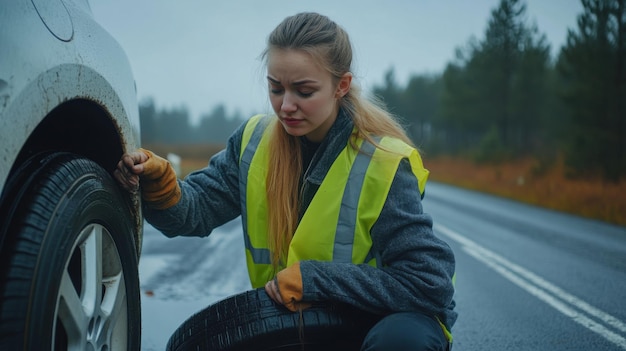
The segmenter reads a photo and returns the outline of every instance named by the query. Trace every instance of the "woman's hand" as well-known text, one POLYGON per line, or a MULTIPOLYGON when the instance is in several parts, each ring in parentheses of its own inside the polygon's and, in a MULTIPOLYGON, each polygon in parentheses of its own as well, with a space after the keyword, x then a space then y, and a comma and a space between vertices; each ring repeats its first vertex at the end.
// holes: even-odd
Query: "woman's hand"
POLYGON ((114 176, 119 183, 127 190, 131 192, 138 192, 141 179, 141 194, 142 198, 150 207, 160 210, 168 209, 178 203, 182 195, 181 189, 178 183, 175 171, 167 160, 145 149, 138 149, 137 151, 125 154, 121 158, 114 172, 114 176))
POLYGON ((139 150, 133 152, 124 154, 121 158, 117 165, 117 167, 114 172, 114 176, 119 183, 128 191, 135 192, 139 189, 139 176, 145 172, 144 164, 149 158, 147 154, 139 150))
POLYGON ((269 281, 265 285, 265 290, 272 300, 294 312, 305 309, 311 306, 310 302, 302 301, 303 289, 300 267, 300 263, 296 262, 289 267, 278 272, 275 278, 269 281))

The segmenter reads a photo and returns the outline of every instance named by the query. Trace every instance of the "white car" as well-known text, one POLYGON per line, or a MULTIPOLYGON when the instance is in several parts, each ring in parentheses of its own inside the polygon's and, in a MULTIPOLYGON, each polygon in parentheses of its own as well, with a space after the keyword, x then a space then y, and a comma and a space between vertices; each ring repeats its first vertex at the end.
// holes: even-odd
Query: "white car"
POLYGON ((142 221, 139 198, 121 190, 110 174, 124 151, 136 149, 139 143, 139 119, 134 80, 127 57, 118 43, 95 21, 87 0, 9 0, 0 5, 0 252, 0 350, 140 350, 141 319, 138 267, 142 233, 142 221))

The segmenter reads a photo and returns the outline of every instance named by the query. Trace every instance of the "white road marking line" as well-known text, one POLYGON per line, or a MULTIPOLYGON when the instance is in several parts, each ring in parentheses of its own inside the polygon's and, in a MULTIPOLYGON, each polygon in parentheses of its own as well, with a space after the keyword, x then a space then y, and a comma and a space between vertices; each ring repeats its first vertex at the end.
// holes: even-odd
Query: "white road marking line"
POLYGON ((594 332, 623 349, 626 350, 626 338, 588 317, 592 316, 622 332, 626 332, 626 324, 615 317, 566 292, 553 284, 516 264, 511 262, 456 232, 438 223, 434 229, 440 233, 447 236, 462 245, 464 250, 473 257, 484 263, 510 281, 551 306, 577 323, 594 332))

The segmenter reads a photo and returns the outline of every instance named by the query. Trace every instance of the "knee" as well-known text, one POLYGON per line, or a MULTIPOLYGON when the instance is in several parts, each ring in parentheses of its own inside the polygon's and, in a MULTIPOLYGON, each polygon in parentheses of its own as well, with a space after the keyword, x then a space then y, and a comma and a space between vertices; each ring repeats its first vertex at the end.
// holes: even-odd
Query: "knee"
POLYGON ((385 317, 378 322, 367 334, 361 349, 363 351, 379 351, 383 350, 414 351, 439 350, 444 351, 447 349, 447 341, 439 324, 432 318, 422 314, 416 313, 396 313, 385 317))

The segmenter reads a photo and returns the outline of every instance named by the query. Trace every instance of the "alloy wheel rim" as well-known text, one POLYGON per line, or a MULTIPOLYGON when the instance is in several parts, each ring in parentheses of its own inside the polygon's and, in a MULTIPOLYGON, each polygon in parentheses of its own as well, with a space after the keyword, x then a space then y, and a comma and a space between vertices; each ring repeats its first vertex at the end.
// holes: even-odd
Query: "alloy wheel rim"
POLYGON ((55 350, 72 349, 106 351, 126 348, 128 337, 128 323, 127 298, 121 259, 114 241, 107 228, 99 224, 89 224, 82 229, 75 242, 70 256, 66 261, 60 284, 56 302, 52 344, 55 350))

